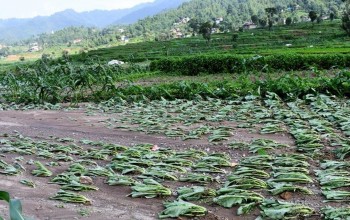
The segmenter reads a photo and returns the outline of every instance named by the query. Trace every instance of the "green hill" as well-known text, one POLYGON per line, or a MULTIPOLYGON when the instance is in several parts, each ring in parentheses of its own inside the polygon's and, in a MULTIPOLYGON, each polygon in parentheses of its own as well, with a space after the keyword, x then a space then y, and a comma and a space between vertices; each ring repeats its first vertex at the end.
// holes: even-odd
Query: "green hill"
MULTIPOLYGON (((223 20, 215 26, 223 32, 226 32, 241 27, 243 23, 251 20, 251 16, 254 15, 261 19, 266 20, 265 8, 274 6, 277 10, 274 16, 274 24, 282 24, 289 16, 295 23, 307 20, 309 11, 314 10, 320 16, 328 17, 332 13, 339 17, 341 10, 342 0, 332 0, 328 1, 324 0, 300 0, 296 1, 290 0, 280 0, 276 1, 268 0, 192 0, 190 1, 180 0, 170 3, 162 0, 158 0, 145 9, 141 9, 134 12, 139 15, 137 16, 131 13, 129 17, 125 17, 118 23, 133 23, 130 25, 116 25, 107 27, 103 29, 83 27, 66 28, 53 34, 42 34, 28 40, 24 40, 16 45, 27 46, 33 42, 38 42, 46 47, 50 47, 60 45, 65 45, 68 43, 72 43, 74 39, 82 38, 81 46, 87 48, 92 48, 98 46, 116 45, 123 35, 129 38, 135 38, 143 41, 156 40, 166 40, 181 36, 182 37, 191 35, 193 32, 193 27, 199 26, 201 23, 209 21, 213 23, 219 18, 223 20), (146 18, 139 20, 141 14, 146 15, 139 10, 147 10, 152 6, 153 12, 146 18), (177 5, 181 5, 174 9, 164 11, 158 14, 153 10, 160 11, 160 8, 173 8, 177 5), (119 32, 122 28, 126 32, 119 32), (157 14, 152 17, 151 14, 157 14)), ((96 16, 91 14, 88 18, 94 18, 98 19, 102 15, 96 16)), ((26 25, 20 30, 26 30, 32 26, 26 25)), ((77 25, 87 25, 90 23, 77 23, 77 25)), ((39 27, 43 27, 43 25, 35 25, 39 27)), ((100 25, 93 25, 99 27, 103 27, 100 25)), ((80 22, 85 19, 79 19, 80 22)))
MULTIPOLYGON (((236 41, 232 40, 232 33, 228 33, 214 34, 209 45, 205 41, 202 36, 170 40, 168 41, 156 41, 144 42, 90 51, 87 56, 98 56, 100 60, 107 61, 113 59, 117 59, 135 61, 152 60, 165 57, 172 57, 202 54, 252 54, 267 55, 279 53, 315 54, 334 53, 346 53, 350 52, 350 44, 347 37, 340 27, 340 20, 334 20, 333 22, 329 21, 325 21, 319 24, 312 25, 311 22, 300 23, 289 26, 276 26, 270 31, 266 28, 264 29, 260 28, 252 30, 247 30, 243 32, 237 32, 238 36, 236 41)), ((82 55, 75 56, 76 59, 82 58, 82 55)))
POLYGON ((342 0, 297 0, 280 0, 276 1, 270 0, 193 0, 182 4, 176 9, 170 10, 152 17, 148 17, 130 26, 128 29, 130 36, 138 36, 153 37, 162 34, 168 35, 170 30, 174 28, 180 28, 182 32, 191 33, 191 29, 187 26, 174 26, 174 23, 178 23, 183 18, 188 17, 192 19, 196 19, 199 22, 213 21, 216 18, 223 18, 224 20, 221 25, 225 25, 229 29, 233 27, 239 27, 245 22, 250 20, 252 15, 256 15, 260 18, 266 18, 265 8, 271 7, 275 7, 277 10, 276 18, 284 19, 290 17, 297 22, 308 18, 309 11, 314 10, 320 15, 328 15, 332 12, 337 15, 341 9, 342 0))

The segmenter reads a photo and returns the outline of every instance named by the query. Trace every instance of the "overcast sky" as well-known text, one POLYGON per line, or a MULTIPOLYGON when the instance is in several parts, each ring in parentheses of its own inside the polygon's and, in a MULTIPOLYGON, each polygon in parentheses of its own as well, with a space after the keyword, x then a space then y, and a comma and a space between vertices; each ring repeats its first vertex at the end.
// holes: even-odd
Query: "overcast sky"
POLYGON ((1 10, 0 19, 13 18, 27 18, 34 17, 40 15, 50 15, 56 12, 61 11, 67 9, 73 9, 79 12, 86 11, 90 11, 96 9, 105 9, 109 10, 123 8, 129 8, 135 5, 146 2, 152 2, 155 0, 0 0, 1 10))

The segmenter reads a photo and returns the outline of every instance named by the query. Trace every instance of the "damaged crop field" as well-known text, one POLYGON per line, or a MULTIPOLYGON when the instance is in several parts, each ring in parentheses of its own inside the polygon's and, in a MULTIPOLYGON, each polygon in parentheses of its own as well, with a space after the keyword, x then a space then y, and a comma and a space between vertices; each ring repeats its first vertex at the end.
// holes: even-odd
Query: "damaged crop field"
MULTIPOLYGON (((317 220, 350 219, 350 83, 348 47, 337 47, 342 53, 333 48, 314 48, 310 54, 304 51, 308 43, 297 48, 291 47, 287 52, 280 46, 271 43, 274 47, 267 53, 260 52, 240 53, 228 52, 224 54, 214 52, 166 57, 158 55, 152 59, 131 60, 123 66, 109 66, 101 59, 88 55, 82 60, 67 56, 56 60, 46 57, 37 61, 6 68, 0 75, 0 219, 9 219, 16 215, 21 220, 23 216, 33 219, 137 219, 141 220, 162 219, 201 219, 205 220, 258 219, 310 219, 317 220)), ((130 51, 134 53, 139 45, 130 45, 130 51)), ((245 36, 254 36, 246 32, 245 36)))
MULTIPOLYGON (((350 215, 350 211, 346 204, 350 199, 350 163, 346 160, 350 153, 350 111, 348 99, 324 94, 309 94, 299 98, 283 100, 276 93, 268 92, 265 96, 249 95, 227 100, 213 98, 189 100, 182 99, 135 102, 124 102, 112 99, 98 104, 86 103, 73 108, 62 105, 25 105, 3 104, 1 115, 0 162, 1 188, 22 201, 24 215, 42 219, 47 218, 118 219, 148 219, 181 217, 205 219, 284 219, 295 218, 318 219, 344 219, 350 215)), ((7 214, 6 207, 1 206, 1 213, 7 214)))

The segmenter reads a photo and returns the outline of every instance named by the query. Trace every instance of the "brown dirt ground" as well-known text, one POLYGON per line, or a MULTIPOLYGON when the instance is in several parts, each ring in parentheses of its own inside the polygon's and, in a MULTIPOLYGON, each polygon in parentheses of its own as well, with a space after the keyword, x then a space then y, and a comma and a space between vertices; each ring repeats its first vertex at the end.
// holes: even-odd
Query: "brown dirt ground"
MULTIPOLYGON (((0 189, 9 191, 13 197, 21 199, 25 215, 38 219, 48 220, 65 219, 123 219, 128 220, 132 219, 139 220, 157 219, 157 215, 163 208, 162 203, 165 199, 134 199, 126 197, 130 192, 130 187, 112 187, 103 183, 103 179, 97 178, 93 180, 100 190, 95 192, 83 192, 87 197, 93 199, 93 204, 90 206, 67 204, 47 199, 59 190, 59 185, 47 184, 48 178, 33 177, 30 173, 34 167, 26 166, 28 170, 19 176, 0 176, 0 189), (38 186, 33 189, 19 183, 20 179, 32 179, 38 186), (84 217, 78 212, 88 210, 89 216, 84 217)), ((237 153, 221 145, 211 145, 205 140, 189 140, 184 142, 178 139, 173 139, 160 135, 153 135, 107 128, 103 122, 108 117, 104 116, 87 116, 83 110, 59 111, 29 110, 31 111, 0 111, 0 134, 9 133, 17 131, 25 136, 32 138, 44 139, 50 136, 75 138, 75 140, 86 139, 97 141, 101 140, 128 146, 139 143, 150 143, 177 149, 195 147, 212 151, 224 151, 230 153, 234 161, 238 161, 246 153, 241 151, 237 153)), ((236 216, 236 209, 226 209, 212 205, 206 205, 210 213, 202 219, 223 219, 227 220, 254 219, 258 216, 258 210, 252 215, 241 217, 236 216)), ((265 135, 253 134, 244 129, 236 129, 233 139, 241 141, 249 141, 255 138, 267 138, 274 139, 282 143, 293 145, 295 141, 288 135, 265 135)), ((321 204, 320 196, 303 197, 298 200, 318 208, 321 204)), ((0 201, 0 216, 7 216, 7 206, 0 201)), ((64 162, 61 167, 55 168, 54 175, 62 172, 65 168, 64 162)), ((9 160, 19 155, 6 155, 5 161, 9 160)), ((24 156, 25 161, 29 160, 32 156, 24 156)))

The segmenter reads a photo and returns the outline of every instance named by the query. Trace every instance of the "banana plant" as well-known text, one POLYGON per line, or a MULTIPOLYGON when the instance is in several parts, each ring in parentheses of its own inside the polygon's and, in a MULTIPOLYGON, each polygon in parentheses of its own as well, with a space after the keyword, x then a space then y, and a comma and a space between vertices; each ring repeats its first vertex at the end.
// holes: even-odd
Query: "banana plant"
POLYGON ((135 183, 135 185, 131 187, 132 191, 132 192, 129 196, 133 197, 134 198, 139 197, 143 197, 149 199, 149 198, 153 198, 161 196, 162 197, 167 196, 171 196, 172 193, 170 189, 162 185, 156 181, 151 179, 145 179, 144 178, 143 183, 135 183))
POLYGON ((350 200, 350 192, 341 190, 340 191, 332 190, 322 190, 322 193, 326 198, 325 202, 349 202, 350 200))
POLYGON ((229 181, 228 180, 225 184, 225 187, 230 187, 240 189, 263 189, 267 188, 267 183, 264 181, 257 178, 251 177, 250 177, 234 176, 236 177, 230 176, 229 181))
POLYGON ((313 214, 315 210, 305 205, 298 204, 294 203, 282 202, 277 200, 273 200, 265 199, 260 206, 261 210, 261 215, 260 219, 273 219, 277 220, 282 219, 291 219, 304 218, 309 216, 313 214))
POLYGON ((62 190, 79 191, 86 191, 93 190, 97 191, 99 188, 95 186, 82 184, 79 182, 72 180, 74 181, 70 181, 72 182, 66 184, 61 187, 62 190))
POLYGON ((231 208, 234 206, 241 206, 238 210, 238 214, 245 214, 249 212, 250 211, 262 201, 263 201, 264 197, 260 194, 251 191, 238 189, 229 187, 225 187, 227 188, 222 188, 217 191, 217 193, 219 196, 213 199, 214 203, 226 208, 231 208))
POLYGON ((279 183, 269 182, 268 184, 271 189, 271 190, 268 191, 273 195, 279 195, 285 192, 300 192, 307 195, 313 195, 314 193, 310 190, 305 187, 295 185, 288 183, 279 183))
POLYGON ((348 207, 338 207, 340 208, 330 207, 329 206, 321 209, 321 214, 322 212, 323 219, 328 220, 334 220, 349 219, 350 217, 350 208, 348 207))
POLYGON ((45 167, 40 161, 35 161, 34 164, 36 165, 37 169, 33 170, 32 173, 34 176, 49 177, 52 175, 52 172, 45 167))
POLYGON ((107 181, 106 182, 108 185, 113 186, 117 185, 120 186, 130 186, 135 185, 136 181, 132 178, 127 176, 121 175, 114 174, 116 175, 109 176, 107 181))
MULTIPOLYGON (((0 200, 2 200, 8 203, 9 205, 9 215, 11 220, 30 220, 30 219, 23 216, 22 211, 22 205, 20 200, 16 199, 11 199, 9 193, 5 191, 0 191, 0 200)), ((0 215, 0 220, 4 220, 3 219, 0 215)))
POLYGON ((190 173, 184 176, 181 176, 179 179, 180 182, 189 182, 194 183, 207 184, 216 181, 212 176, 203 174, 190 173))
POLYGON ((36 186, 36 185, 33 181, 24 179, 19 181, 21 182, 19 183, 21 183, 32 188, 35 188, 36 186))
POLYGON ((196 217, 205 216, 208 210, 204 207, 196 205, 195 204, 179 200, 179 201, 168 202, 164 203, 165 209, 159 214, 159 218, 161 219, 168 218, 180 218, 181 216, 186 217, 196 217))
POLYGON ((91 200, 90 200, 84 196, 76 193, 64 191, 65 190, 60 190, 52 197, 50 197, 50 199, 57 200, 69 203, 80 203, 84 204, 89 205, 91 204, 91 200))
POLYGON ((178 199, 186 201, 198 201, 204 199, 212 198, 216 196, 216 191, 213 189, 203 187, 199 186, 195 186, 191 187, 182 187, 178 188, 177 192, 179 196, 178 195, 178 199))

